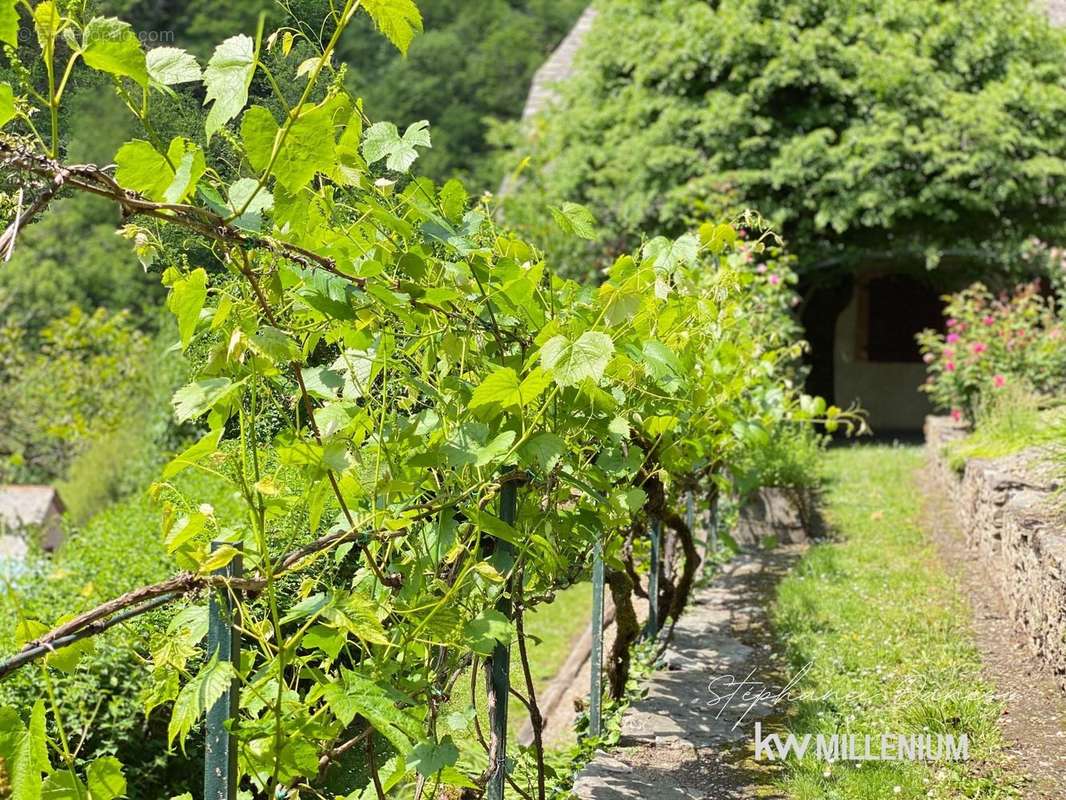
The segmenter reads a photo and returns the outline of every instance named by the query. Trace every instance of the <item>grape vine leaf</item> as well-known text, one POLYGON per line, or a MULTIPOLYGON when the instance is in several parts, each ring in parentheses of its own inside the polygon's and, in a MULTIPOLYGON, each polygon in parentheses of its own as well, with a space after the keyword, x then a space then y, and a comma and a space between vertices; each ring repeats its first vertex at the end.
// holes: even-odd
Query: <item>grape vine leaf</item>
POLYGON ((185 422, 201 416, 222 400, 238 386, 227 377, 201 379, 191 383, 177 390, 172 399, 176 417, 179 422, 185 422))
POLYGON ((241 121, 241 134, 246 156, 251 167, 260 171, 266 168, 269 162, 279 126, 269 110, 261 106, 252 106, 244 114, 241 121))
POLYGON ((411 750, 413 742, 420 740, 423 734, 421 722, 410 714, 397 708, 396 699, 379 684, 346 668, 342 673, 344 682, 333 682, 324 686, 321 691, 331 712, 345 725, 350 724, 357 714, 361 716, 390 742, 399 754, 404 755, 411 750))
POLYGON ((303 113, 292 123, 274 165, 273 173, 279 183, 292 194, 296 193, 310 182, 316 172, 325 172, 332 168, 336 160, 336 154, 330 105, 324 104, 303 113))
POLYGON ((561 387, 573 386, 588 378, 598 383, 601 379, 614 351, 614 345, 611 337, 601 332, 587 331, 572 343, 566 336, 558 335, 547 341, 541 348, 541 363, 552 375, 556 383, 561 387))
POLYGON ((253 40, 244 34, 227 39, 217 46, 204 73, 206 92, 205 104, 213 103, 206 119, 205 128, 208 143, 214 134, 241 111, 248 99, 248 90, 255 70, 256 60, 253 40))
POLYGON ((108 756, 99 758, 92 762, 87 769, 87 779, 88 787, 92 800, 113 800, 126 794, 127 785, 122 765, 116 758, 108 756))
POLYGON ((18 36, 19 24, 17 8, 17 0, 0 0, 0 41, 8 44, 14 47, 18 47, 18 36))
POLYGON ((653 266, 658 270, 672 270, 680 264, 691 264, 696 261, 699 251, 699 240, 693 234, 686 234, 672 241, 662 236, 655 237, 644 245, 643 254, 644 258, 653 259, 653 266))
POLYGON ((519 454, 528 466, 535 466, 547 471, 552 471, 566 451, 566 444, 557 434, 550 432, 542 432, 528 441, 519 448, 519 454))
POLYGON ((369 165, 385 158, 387 169, 398 172, 406 172, 418 157, 416 147, 432 148, 428 121, 422 120, 409 125, 401 138, 395 124, 388 122, 378 122, 371 126, 366 132, 362 148, 363 155, 369 165))
POLYGON ((469 407, 483 419, 491 419, 498 415, 502 409, 514 407, 524 407, 537 398, 551 381, 540 368, 535 370, 522 381, 513 368, 501 367, 489 374, 473 392, 469 407))
POLYGON ((169 480, 188 467, 197 463, 202 459, 216 450, 224 430, 220 427, 207 433, 199 440, 169 462, 165 467, 161 476, 163 480, 169 480))
POLYGON ((57 34, 61 24, 61 15, 54 2, 48 1, 39 3, 33 11, 34 26, 38 41, 42 49, 49 45, 57 34))
POLYGON ((586 240, 592 240, 596 238, 595 219, 592 214, 585 206, 571 202, 564 202, 560 208, 552 206, 549 209, 558 227, 567 235, 573 235, 586 240))
POLYGON ((506 646, 510 643, 512 636, 511 622, 500 612, 489 608, 464 626, 465 643, 476 653, 483 656, 491 656, 497 644, 506 646))
POLYGON ((146 55, 146 64, 149 77, 163 87, 202 80, 202 74, 199 64, 194 56, 181 48, 171 47, 156 47, 149 50, 146 55))
POLYGON ((233 220, 233 224, 237 227, 254 232, 258 232, 262 229, 263 221, 263 212, 271 210, 274 205, 274 198, 271 192, 261 186, 255 178, 241 178, 228 187, 228 211, 231 216, 241 213, 233 220))
POLYGON ((149 74, 147 69, 145 53, 141 46, 140 41, 129 24, 113 17, 106 18, 95 17, 85 27, 82 38, 82 57, 87 65, 97 70, 118 76, 130 77, 143 87, 148 85, 149 74))
POLYGON ((43 700, 37 700, 31 712, 29 726, 24 725, 17 711, 10 707, 0 707, 0 758, 6 765, 7 780, 11 796, 36 800, 41 799, 42 783, 42 773, 52 770, 48 762, 44 721, 45 713, 43 700))
POLYGON ((182 347, 187 348, 194 334, 207 297, 207 274, 204 269, 198 268, 174 283, 167 301, 168 307, 177 319, 182 347))
POLYGON ((405 55, 414 36, 423 30, 423 21, 418 8, 412 0, 363 0, 362 6, 382 33, 405 55))
POLYGON ((84 783, 75 775, 65 769, 54 772, 49 776, 41 788, 41 799, 46 800, 82 800, 88 795, 88 790, 84 783))
POLYGON ((174 703, 172 714, 168 727, 168 745, 177 738, 183 750, 186 737, 194 724, 223 694, 231 686, 231 682, 236 678, 236 672, 232 664, 226 661, 220 661, 214 653, 209 662, 183 687, 174 703))
POLYGON ((0 128, 11 120, 15 115, 13 88, 8 83, 0 83, 0 128))
POLYGON ((121 147, 115 157, 117 168, 115 178, 122 187, 138 192, 153 201, 175 203, 181 202, 189 196, 206 170, 204 154, 198 145, 181 137, 175 137, 170 143, 166 158, 145 140, 132 140, 121 147))
POLYGON ((450 735, 446 735, 438 742, 428 739, 422 741, 417 744, 406 759, 407 766, 414 768, 422 777, 431 778, 446 767, 453 766, 458 760, 459 752, 450 735))

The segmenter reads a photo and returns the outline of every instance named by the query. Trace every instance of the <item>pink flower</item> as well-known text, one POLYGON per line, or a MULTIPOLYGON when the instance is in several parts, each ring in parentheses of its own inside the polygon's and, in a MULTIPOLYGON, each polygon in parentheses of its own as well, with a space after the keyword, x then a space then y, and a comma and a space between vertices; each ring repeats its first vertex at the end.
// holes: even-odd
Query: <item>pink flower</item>
POLYGON ((997 388, 1003 388, 1006 383, 1006 378, 1001 374, 997 374, 993 376, 993 385, 997 388))
POLYGON ((765 264, 761 264, 756 267, 756 271, 757 273, 762 274, 766 272, 767 268, 765 264))
POLYGON ((994 317, 988 315, 983 318, 982 321, 984 325, 989 326, 993 325, 995 321, 994 317))
POLYGON ((950 328, 955 327, 958 323, 957 319, 951 318, 947 320, 946 324, 948 328, 950 328))
POLYGON ((768 279, 771 285, 777 285, 781 282, 781 278, 776 274, 771 274, 768 279))
POLYGON ((923 360, 925 364, 931 364, 935 359, 933 353, 927 353, 923 355, 923 360))
POLYGON ((945 369, 947 372, 951 372, 955 371, 956 366, 954 362, 948 361, 945 365, 945 369))
POLYGON ((950 413, 951 418, 956 422, 960 422, 962 419, 962 414, 961 410, 957 409, 952 409, 950 413))
POLYGON ((958 334, 954 333, 950 333, 946 338, 947 343, 954 343, 958 342, 960 338, 958 334))
POLYGON ((982 342, 976 342, 971 345, 971 350, 974 355, 979 355, 987 350, 987 345, 982 342))
POLYGON ((945 348, 943 351, 943 355, 945 359, 950 359, 954 357, 955 351, 951 348, 945 348))

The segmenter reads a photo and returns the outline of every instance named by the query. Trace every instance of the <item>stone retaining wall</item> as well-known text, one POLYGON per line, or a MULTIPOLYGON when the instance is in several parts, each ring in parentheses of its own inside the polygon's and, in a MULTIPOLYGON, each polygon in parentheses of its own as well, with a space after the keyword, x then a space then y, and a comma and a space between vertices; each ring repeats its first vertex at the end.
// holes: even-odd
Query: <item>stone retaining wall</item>
POLYGON ((998 459, 973 459, 967 462, 961 475, 951 469, 944 454, 945 444, 966 434, 963 429, 946 417, 928 417, 925 426, 926 444, 932 467, 950 499, 967 542, 1000 592, 1014 621, 1022 629, 1036 653, 1052 668, 1061 686, 1066 689, 1066 516, 1053 502, 1052 495, 1060 485, 1038 448, 998 459))

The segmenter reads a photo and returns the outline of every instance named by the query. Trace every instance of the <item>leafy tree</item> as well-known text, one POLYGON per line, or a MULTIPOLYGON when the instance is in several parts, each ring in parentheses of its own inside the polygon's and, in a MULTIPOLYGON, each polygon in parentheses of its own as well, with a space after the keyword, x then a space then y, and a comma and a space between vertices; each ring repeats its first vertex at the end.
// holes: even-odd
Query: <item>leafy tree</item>
POLYGON ((535 163, 509 213, 514 221, 536 220, 544 203, 574 198, 588 205, 606 229, 596 245, 579 251, 604 258, 631 245, 645 228, 679 233, 696 220, 752 206, 774 221, 799 257, 799 271, 812 280, 869 263, 960 266, 988 270, 1010 264, 1031 232, 1061 239, 1066 212, 1066 128, 1066 39, 1024 0, 889 0, 723 0, 715 2, 608 0, 583 49, 577 76, 567 85, 561 106, 538 123, 530 150, 535 163))

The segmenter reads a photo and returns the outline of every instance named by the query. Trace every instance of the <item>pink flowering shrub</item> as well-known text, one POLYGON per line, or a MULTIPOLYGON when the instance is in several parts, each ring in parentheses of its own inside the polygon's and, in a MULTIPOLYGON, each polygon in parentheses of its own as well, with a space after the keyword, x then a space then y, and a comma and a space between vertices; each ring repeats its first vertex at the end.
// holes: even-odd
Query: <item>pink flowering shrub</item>
POLYGON ((1016 386, 1040 395, 1056 395, 1066 390, 1066 325, 1055 300, 1042 295, 1040 280, 1017 287, 1013 293, 1003 292, 996 294, 979 282, 947 298, 945 332, 927 330, 917 336, 929 374, 923 387, 936 406, 958 418, 974 419, 976 409, 992 396, 1008 387, 1016 386))

